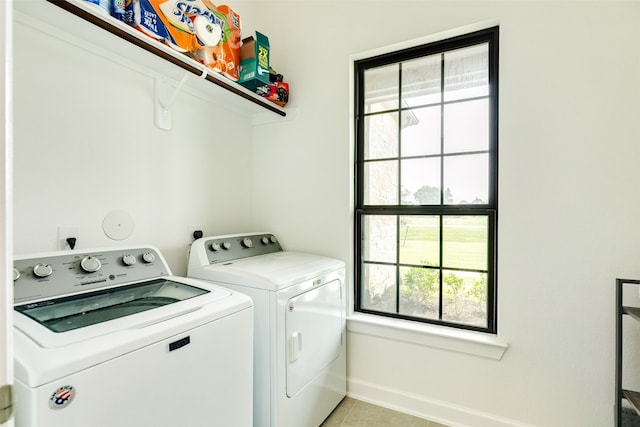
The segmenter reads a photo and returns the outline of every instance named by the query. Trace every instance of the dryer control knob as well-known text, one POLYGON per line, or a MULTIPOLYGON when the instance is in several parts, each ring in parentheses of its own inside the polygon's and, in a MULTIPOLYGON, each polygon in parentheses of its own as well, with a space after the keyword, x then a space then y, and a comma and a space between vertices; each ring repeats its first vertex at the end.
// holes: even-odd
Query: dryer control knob
POLYGON ((226 241, 221 244, 222 249, 227 250, 231 248, 231 243, 227 241, 226 241))
POLYGON ((123 256, 122 259, 123 264, 127 266, 131 266, 135 264, 136 262, 136 258, 135 256, 130 254, 127 254, 123 256))
POLYGON ((20 273, 18 269, 17 268, 13 268, 13 281, 15 281, 19 279, 20 277, 20 273))
POLYGON ((265 236, 264 235, 261 239, 261 243, 265 245, 267 245, 269 242, 269 238, 265 236))
POLYGON ((96 272, 101 269, 101 264, 100 260, 94 257, 90 256, 86 256, 81 260, 80 265, 82 269, 86 272, 91 273, 96 272))
POLYGON ((153 263, 155 260, 155 256, 153 253, 149 252, 142 254, 142 258, 145 263, 153 263))
POLYGON ((278 241, 276 237, 272 235, 271 237, 270 235, 269 241, 272 243, 277 243, 277 241, 278 241))
POLYGON ((244 246, 246 248, 251 248, 253 245, 253 243, 251 239, 249 238, 244 238, 242 241, 242 246, 244 246))
POLYGON ((216 251, 220 250, 221 247, 219 243, 214 242, 210 244, 210 249, 215 252, 216 251))
POLYGON ((52 274, 53 271, 51 266, 48 264, 37 264, 33 269, 33 274, 39 278, 43 278, 47 277, 52 274))

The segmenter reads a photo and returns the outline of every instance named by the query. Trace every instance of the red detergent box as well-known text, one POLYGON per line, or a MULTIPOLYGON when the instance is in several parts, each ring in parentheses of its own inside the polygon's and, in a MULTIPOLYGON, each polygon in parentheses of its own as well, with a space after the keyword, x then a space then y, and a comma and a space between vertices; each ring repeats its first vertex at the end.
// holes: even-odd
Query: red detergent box
POLYGON ((284 82, 274 82, 267 85, 262 86, 256 89, 256 93, 262 96, 280 106, 283 107, 288 103, 289 93, 289 87, 288 83, 284 82))

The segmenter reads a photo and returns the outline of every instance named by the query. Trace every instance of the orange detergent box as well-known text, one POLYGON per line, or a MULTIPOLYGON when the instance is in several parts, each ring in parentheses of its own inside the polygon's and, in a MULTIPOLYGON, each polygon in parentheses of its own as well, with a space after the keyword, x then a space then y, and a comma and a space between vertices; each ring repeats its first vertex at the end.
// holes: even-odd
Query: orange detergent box
POLYGON ((216 18, 215 22, 210 25, 217 26, 216 31, 219 31, 220 38, 216 44, 208 44, 194 51, 194 55, 199 61, 234 81, 239 79, 240 48, 241 44, 241 24, 240 15, 227 5, 216 6, 208 0, 203 0, 204 4, 212 11, 216 18))

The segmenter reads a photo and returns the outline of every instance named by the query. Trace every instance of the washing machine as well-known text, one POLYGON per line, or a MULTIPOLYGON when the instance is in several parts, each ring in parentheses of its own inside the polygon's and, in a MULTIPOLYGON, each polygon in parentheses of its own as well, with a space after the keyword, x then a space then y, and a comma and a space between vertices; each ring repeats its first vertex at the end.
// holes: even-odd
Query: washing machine
POLYGON ((187 276, 207 281, 247 294, 253 299, 255 311, 254 364, 254 427, 318 427, 346 395, 345 266, 342 261, 318 255, 284 250, 276 237, 270 233, 245 233, 241 234, 207 237, 196 240, 191 246, 187 276))
POLYGON ((207 282, 173 276, 161 253, 153 246, 53 252, 16 257, 14 261, 14 337, 16 409, 16 427, 231 427, 252 425, 253 349, 253 303, 248 296, 207 282))

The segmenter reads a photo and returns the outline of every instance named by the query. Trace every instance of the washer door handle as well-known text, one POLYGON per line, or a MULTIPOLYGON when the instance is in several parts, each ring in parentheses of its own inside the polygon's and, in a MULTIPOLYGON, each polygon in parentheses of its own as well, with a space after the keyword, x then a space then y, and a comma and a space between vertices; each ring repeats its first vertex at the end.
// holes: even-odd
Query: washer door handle
POLYGON ((294 363, 298 360, 300 355, 302 351, 302 336, 300 332, 293 332, 289 338, 289 363, 294 363))
POLYGON ((203 308, 203 306, 196 306, 198 307, 193 307, 179 312, 170 314, 166 316, 148 321, 139 324, 135 324, 128 328, 133 330, 145 328, 152 325, 182 316, 199 310, 203 308))

